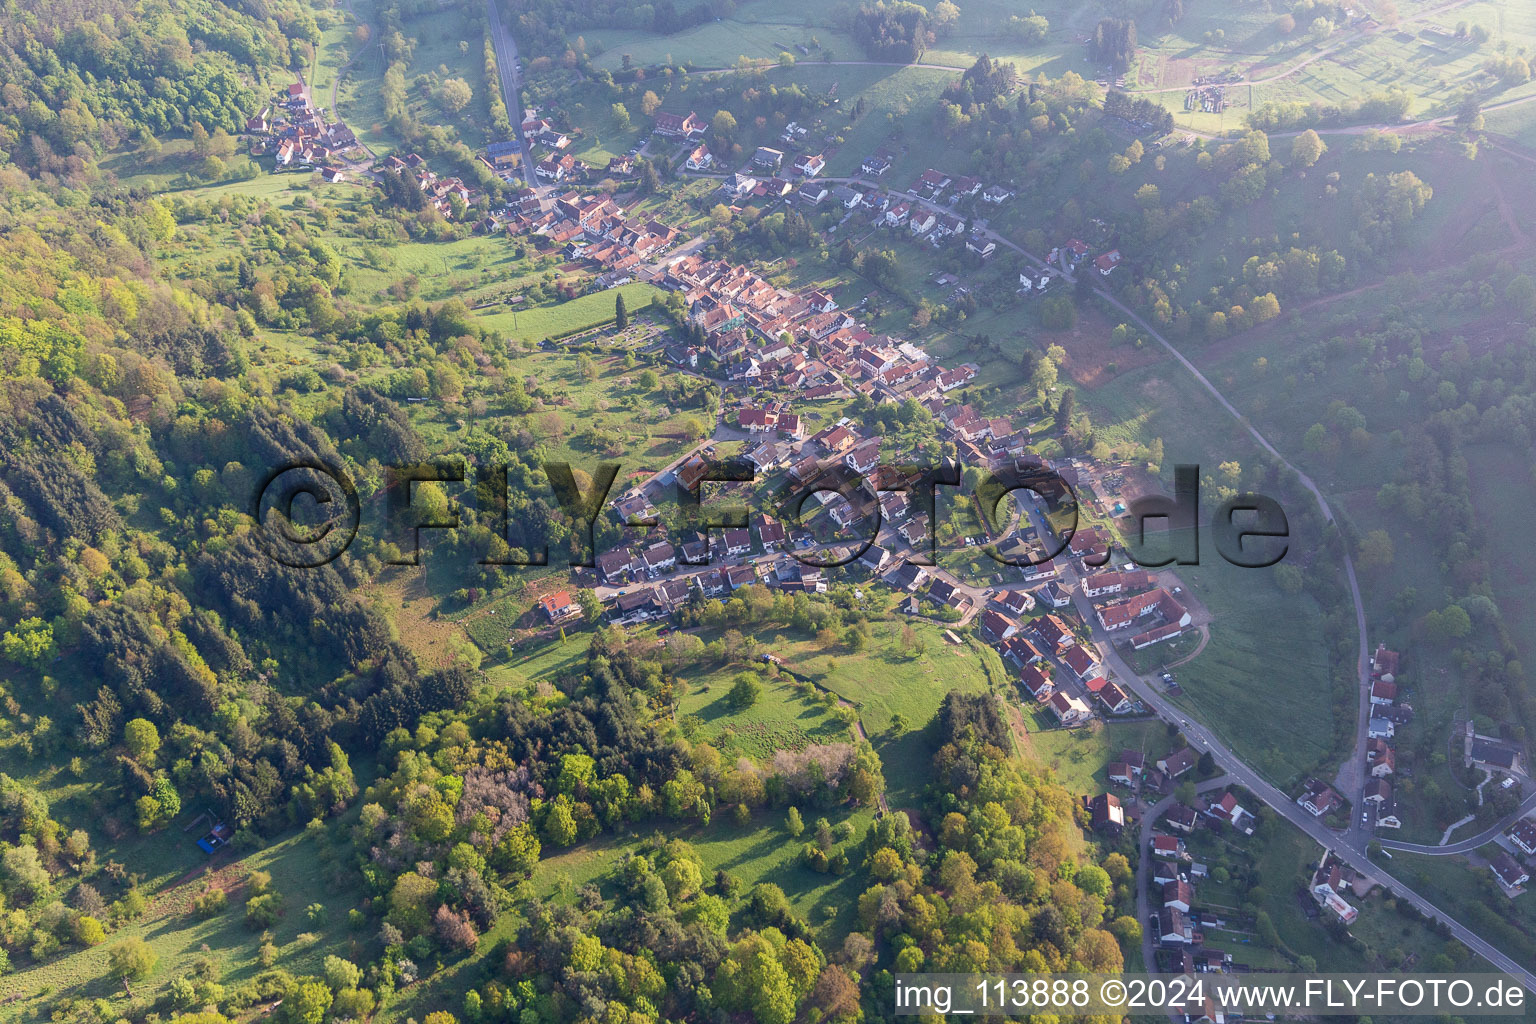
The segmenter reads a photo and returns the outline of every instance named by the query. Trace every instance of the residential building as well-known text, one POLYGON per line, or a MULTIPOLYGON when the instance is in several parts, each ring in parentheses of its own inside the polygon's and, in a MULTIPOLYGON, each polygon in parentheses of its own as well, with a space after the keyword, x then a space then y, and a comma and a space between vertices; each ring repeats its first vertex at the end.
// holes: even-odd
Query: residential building
POLYGON ((1187 746, 1158 760, 1157 768, 1170 778, 1177 778, 1192 769, 1198 763, 1198 756, 1187 746))
POLYGON ((1119 834, 1125 824, 1124 810, 1119 799, 1114 794, 1098 794, 1088 804, 1092 826, 1095 830, 1114 835, 1119 834))

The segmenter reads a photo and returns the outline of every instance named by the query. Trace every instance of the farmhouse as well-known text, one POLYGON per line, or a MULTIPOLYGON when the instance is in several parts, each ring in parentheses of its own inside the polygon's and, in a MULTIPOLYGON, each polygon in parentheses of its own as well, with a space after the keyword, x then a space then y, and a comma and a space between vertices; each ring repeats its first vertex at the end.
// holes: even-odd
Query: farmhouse
POLYGON ((706 123, 691 110, 686 116, 667 113, 658 113, 654 125, 655 134, 667 138, 691 138, 703 135, 707 129, 706 123))
POLYGON ((1160 587, 1146 593, 1099 608, 1096 614, 1105 631, 1114 631, 1127 628, 1137 621, 1156 614, 1161 616, 1166 624, 1175 624, 1181 627, 1190 625, 1192 618, 1186 609, 1165 589, 1160 587))

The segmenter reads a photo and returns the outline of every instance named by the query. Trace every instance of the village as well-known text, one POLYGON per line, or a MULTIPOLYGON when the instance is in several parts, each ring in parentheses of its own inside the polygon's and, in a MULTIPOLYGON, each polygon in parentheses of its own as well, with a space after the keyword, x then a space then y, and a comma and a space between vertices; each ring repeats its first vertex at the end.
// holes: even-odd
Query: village
MULTIPOLYGON (((844 309, 827 290, 780 288, 750 266, 705 254, 707 242, 588 185, 597 173, 611 183, 639 174, 638 149, 597 172, 569 154, 571 135, 529 110, 519 129, 536 157, 526 186, 522 141, 493 142, 478 160, 513 187, 508 202, 473 225, 477 232, 527 238, 591 268, 593 290, 645 281, 675 296, 682 319, 651 351, 677 370, 719 384, 724 396, 716 430, 675 464, 629 487, 612 502, 625 542, 602 552, 572 582, 594 593, 604 622, 675 629, 686 610, 753 585, 788 594, 820 594, 839 583, 881 582, 898 597, 900 612, 942 623, 952 644, 966 631, 994 649, 1011 671, 1020 703, 1064 731, 1168 714, 1138 698, 1129 677, 1154 678, 1173 696, 1180 691, 1171 667, 1145 674, 1125 659, 1183 637, 1209 635, 1210 616, 1171 569, 1147 570, 1115 555, 1115 514, 1126 508, 1101 482, 1114 469, 1082 456, 1043 462, 1069 483, 1092 477, 1101 518, 1063 529, 1039 494, 1017 503, 1017 529, 992 529, 984 515, 964 546, 1056 555, 996 563, 986 580, 967 579, 933 558, 937 511, 916 500, 913 483, 888 467, 913 455, 847 416, 812 431, 806 406, 832 399, 915 406, 933 418, 939 441, 962 466, 1017 473, 1035 465, 1032 426, 981 413, 962 397, 979 373, 975 363, 943 364, 915 342, 872 330, 861 308, 844 309), (668 534, 660 513, 678 491, 740 497, 749 488, 709 483, 712 468, 726 445, 751 467, 759 488, 810 495, 798 520, 761 508, 733 527, 668 534)), ((1092 829, 1110 835, 1142 825, 1145 943, 1161 969, 1178 972, 1248 970, 1223 943, 1205 940, 1253 926, 1196 898, 1208 871, 1189 848, 1198 833, 1238 842, 1254 834, 1256 797, 1223 774, 1192 742, 1151 762, 1131 749, 1109 766, 1110 791, 1084 799, 1092 829), (1191 803, 1173 796, 1195 775, 1204 779, 1191 803)), ((1010 188, 929 168, 903 189, 880 185, 893 162, 885 150, 865 158, 856 179, 824 179, 825 155, 802 148, 807 132, 792 122, 783 133, 784 149, 759 146, 733 168, 709 150, 705 120, 690 114, 658 114, 648 147, 669 148, 683 174, 719 179, 714 196, 735 215, 746 205, 839 211, 843 220, 924 244, 961 246, 976 263, 994 260, 1004 244, 982 218, 955 210, 1001 205, 1014 198, 1010 188)), ((1304 812, 1333 829, 1398 830, 1404 826, 1394 793, 1396 732, 1413 722, 1414 709, 1399 691, 1399 656, 1379 644, 1370 661, 1369 716, 1359 807, 1328 780, 1310 777, 1291 797, 1304 812)), ((1376 883, 1325 847, 1311 878, 1296 892, 1306 914, 1350 927, 1376 883)), ((1108 278, 1123 261, 1118 249, 1099 251, 1074 236, 1018 268, 1018 295, 1032 297, 1081 273, 1108 278)), ((280 162, 324 163, 351 134, 310 110, 300 90, 289 103, 289 123, 269 126, 280 162)), ((445 217, 464 216, 477 191, 409 154, 373 166, 413 183, 445 217)), ((1489 867, 1507 896, 1518 895, 1530 878, 1524 857, 1536 857, 1536 820, 1525 818, 1508 831, 1489 867)), ((1510 785, 1519 748, 1468 731, 1466 761, 1510 785)), ((540 639, 583 620, 583 602, 566 588, 539 597, 540 639)), ((1187 1019, 1221 1022, 1222 1010, 1210 1005, 1187 1019)))

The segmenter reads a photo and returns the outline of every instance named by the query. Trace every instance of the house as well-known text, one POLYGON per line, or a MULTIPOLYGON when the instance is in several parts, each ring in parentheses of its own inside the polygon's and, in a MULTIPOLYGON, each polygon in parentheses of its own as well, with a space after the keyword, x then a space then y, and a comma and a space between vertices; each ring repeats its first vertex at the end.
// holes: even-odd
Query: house
POLYGON ((829 191, 824 185, 817 183, 808 183, 800 187, 797 193, 801 201, 813 206, 819 205, 829 195, 829 191))
POLYGON ((825 167, 825 157, 821 154, 804 153, 796 157, 792 165, 794 170, 803 177, 811 178, 821 174, 825 167))
POLYGON ((1536 820, 1529 818, 1523 818, 1512 827, 1508 835, 1511 841, 1520 849, 1528 855, 1536 855, 1536 820))
POLYGON ((1373 777, 1384 777, 1395 773, 1395 752, 1392 747, 1380 738, 1372 738, 1367 740, 1366 759, 1369 774, 1373 777))
POLYGON ((1088 803, 1092 827, 1096 830, 1116 835, 1122 830, 1125 824, 1124 810, 1119 799, 1112 794, 1099 794, 1088 803))
POLYGON ((1019 627, 1016 621, 996 611, 989 609, 982 613, 980 625, 982 636, 991 644, 999 644, 1016 634, 1019 627))
POLYGON ((1371 778, 1365 785, 1362 796, 1363 801, 1367 803, 1373 803, 1379 806, 1392 800, 1392 790, 1391 783, 1383 778, 1371 778))
POLYGON ((1103 276, 1107 276, 1122 262, 1122 257, 1118 249, 1114 249, 1102 254, 1095 259, 1094 264, 1099 273, 1103 276))
POLYGON ((1185 856, 1185 849, 1183 841, 1171 836, 1153 834, 1150 845, 1150 853, 1156 858, 1172 860, 1181 859, 1185 856))
POLYGON ((654 577, 663 573, 672 571, 676 566, 676 552, 672 544, 662 541, 648 547, 640 554, 647 574, 654 577))
POLYGON ((1050 699, 1049 706, 1063 727, 1071 727, 1079 725, 1087 721, 1092 717, 1089 709, 1080 699, 1057 691, 1050 699))
POLYGON ((1067 607, 1071 604, 1071 597, 1068 591, 1060 583, 1053 580, 1038 590, 1042 600, 1054 609, 1059 609, 1067 607))
POLYGON ((862 474, 870 472, 879 464, 880 450, 880 438, 874 438, 857 445, 844 456, 845 465, 854 472, 862 474))
POLYGON ((746 527, 724 530, 723 537, 727 557, 738 557, 748 554, 751 548, 750 534, 746 527))
POLYGON ((1502 851, 1489 863, 1493 873, 1509 895, 1516 895, 1519 888, 1529 881, 1530 877, 1526 869, 1509 854, 1502 851))
POLYGON ((1176 881, 1163 885, 1163 907, 1176 909, 1186 914, 1191 910, 1193 901, 1193 888, 1185 881, 1176 881))
POLYGON ((1131 591, 1150 586, 1152 579, 1151 574, 1145 571, 1109 571, 1086 576, 1081 583, 1084 595, 1091 598, 1131 591))
POLYGON ((1316 778, 1310 780, 1297 802, 1305 810, 1317 817, 1322 817, 1342 807, 1343 799, 1330 785, 1316 778))
POLYGON ((764 516, 757 523, 759 542, 765 551, 776 549, 784 544, 787 536, 784 526, 776 520, 764 516))
POLYGON ((323 181, 334 184, 343 182, 345 178, 345 172, 340 168, 326 166, 320 170, 320 175, 323 181))
POLYGON ((910 191, 927 195, 930 199, 936 197, 951 184, 951 178, 942 172, 929 168, 914 182, 910 191))
POLYGON ((544 180, 558 183, 573 175, 576 167, 576 159, 568 153, 558 156, 552 154, 535 165, 535 174, 544 180))
POLYGON ((1112 762, 1107 767, 1107 778, 1112 783, 1117 783, 1128 787, 1133 784, 1135 774, 1129 766, 1122 762, 1112 762))
POLYGON ((898 227, 906 223, 912 208, 910 203, 904 201, 896 204, 885 211, 883 221, 887 227, 898 227))
POLYGON ((1383 644, 1379 644, 1371 659, 1371 669, 1374 674, 1385 676, 1395 676, 1399 670, 1400 656, 1398 652, 1388 650, 1383 644))
POLYGON ((573 601, 568 591, 562 590, 552 594, 546 595, 539 600, 539 607, 551 623, 560 623, 580 614, 580 606, 573 601))
POLYGON ((1050 700, 1054 693, 1054 685, 1051 679, 1036 665, 1031 664, 1023 667, 1020 674, 1021 685, 1033 700, 1043 702, 1050 700))
POLYGON ((952 237, 964 233, 966 223, 963 219, 953 214, 939 211, 936 215, 936 223, 934 229, 935 237, 952 237))
POLYGON ((1192 618, 1186 608, 1164 588, 1160 587, 1145 593, 1111 604, 1100 607, 1096 613, 1102 627, 1108 632, 1127 628, 1139 620, 1145 619, 1155 614, 1161 616, 1165 623, 1186 627, 1191 624, 1192 618))
POLYGON ((850 210, 858 208, 864 198, 862 193, 846 185, 837 185, 832 188, 831 193, 832 198, 845 208, 850 210))
POLYGON ((1135 710, 1135 704, 1131 697, 1115 682, 1109 682, 1098 691, 1096 697, 1103 706, 1108 714, 1115 715, 1127 714, 1135 710))
POLYGON ((1196 765, 1198 758, 1188 746, 1178 751, 1169 754, 1157 761, 1157 768, 1170 778, 1176 778, 1187 772, 1196 765))
POLYGON ((621 549, 604 551, 595 558, 596 567, 601 578, 608 584, 626 583, 637 570, 636 561, 631 551, 621 549))
POLYGON ((690 138, 703 135, 707 128, 707 124, 692 111, 685 116, 660 112, 655 119, 653 131, 664 138, 690 138))
POLYGON ((1105 675, 1102 663, 1088 649, 1081 645, 1074 645, 1060 654, 1063 662, 1074 674, 1078 679, 1084 681, 1105 675))
POLYGON ((1014 196, 1014 192, 1000 185, 996 185, 986 188, 982 193, 982 200, 995 205, 1000 205, 1014 196))
POLYGON ((1199 818, 1198 813, 1193 807, 1180 803, 1175 803, 1165 815, 1164 822, 1171 828, 1187 834, 1192 834, 1198 823, 1199 818))
POLYGON ((1242 828, 1245 819, 1253 815, 1240 805, 1235 794, 1228 790, 1220 799, 1209 804, 1206 810, 1207 815, 1226 822, 1237 828, 1242 828))
POLYGON ((1020 566, 1022 577, 1026 583, 1035 584, 1057 580, 1059 576, 1059 571, 1051 561, 1038 562, 1020 566))
POLYGON ((994 598, 998 605, 1011 614, 1016 616, 1025 614, 1034 608, 1035 600, 1029 592, 1021 590, 1008 590, 997 593, 994 598))
POLYGON ((1141 751, 1126 749, 1120 753, 1119 761, 1125 764, 1138 776, 1143 773, 1145 765, 1145 756, 1141 751))
POLYGON ((782 164, 785 154, 780 150, 769 147, 759 146, 754 153, 751 162, 754 166, 776 172, 782 164))
POLYGON ((1392 721, 1384 717, 1373 715, 1368 722, 1368 737, 1391 739, 1395 733, 1395 727, 1392 721))
POLYGON ((1047 646, 1052 653, 1060 655, 1070 646, 1076 643, 1076 638, 1061 619, 1050 613, 1035 622, 1035 632, 1047 646))
POLYGON ((1375 823, 1376 827, 1399 829, 1403 826, 1394 800, 1390 799, 1378 805, 1375 823))
POLYGON ((1134 635, 1130 641, 1133 649, 1139 650, 1183 635, 1185 628, 1175 623, 1168 623, 1134 635))
POLYGON ((1313 892, 1314 897, 1322 905, 1328 909, 1344 924, 1352 924, 1358 915, 1358 911, 1338 894, 1338 892, 1324 883, 1314 886, 1313 892))
MULTIPOLYGON (((1499 769, 1508 772, 1517 770, 1517 766, 1521 760, 1521 750, 1515 746, 1485 737, 1475 736, 1471 748, 1471 758, 1474 763, 1499 769)), ((1384 717, 1389 717, 1389 709, 1381 708, 1377 711, 1384 717)))
POLYGON ((891 162, 887 157, 877 154, 866 158, 862 163, 860 169, 862 174, 878 177, 884 174, 891 167, 891 162))
POLYGON ((614 611, 617 619, 631 621, 644 621, 666 613, 658 601, 653 588, 647 587, 629 593, 621 594, 615 599, 614 611))
POLYGON ((685 162, 686 169, 692 171, 709 171, 715 164, 715 160, 707 145, 701 144, 690 152, 685 162))
POLYGON ((887 580, 892 586, 909 593, 913 593, 922 587, 929 580, 929 575, 923 567, 904 562, 887 580))
POLYGON ((908 229, 915 236, 921 236, 933 229, 937 222, 937 217, 932 211, 925 209, 911 211, 908 221, 908 229))
POLYGON ((966 250, 976 255, 983 260, 989 259, 995 252, 998 245, 989 239, 973 239, 966 240, 965 245, 966 250))
POLYGON ((738 172, 733 174, 722 183, 719 190, 725 197, 732 199, 739 199, 749 195, 758 187, 759 179, 738 172))
POLYGON ((941 577, 935 577, 927 596, 936 603, 957 606, 965 602, 965 598, 956 585, 941 577))
POLYGON ((872 543, 859 558, 860 562, 875 572, 881 572, 890 562, 892 557, 888 549, 872 543))
POLYGON ((1397 691, 1395 683, 1378 678, 1372 681, 1370 691, 1370 704, 1375 705, 1388 705, 1396 703, 1397 691))
POLYGON ((1162 945, 1191 945, 1194 941, 1193 925, 1184 913, 1177 909, 1169 907, 1160 912, 1159 921, 1162 945))

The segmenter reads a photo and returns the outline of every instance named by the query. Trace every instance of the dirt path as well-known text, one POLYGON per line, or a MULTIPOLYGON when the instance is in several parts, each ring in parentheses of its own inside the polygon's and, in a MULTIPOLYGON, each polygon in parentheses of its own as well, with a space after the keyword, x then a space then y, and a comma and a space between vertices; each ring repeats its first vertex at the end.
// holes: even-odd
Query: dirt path
POLYGON ((1202 625, 1197 628, 1201 638, 1193 652, 1179 659, 1164 666, 1165 670, 1181 666, 1193 660, 1203 652, 1210 640, 1210 631, 1208 625, 1202 625))
MULTIPOLYGON (((331 98, 330 109, 331 117, 337 120, 342 120, 338 105, 339 85, 343 78, 358 60, 368 51, 370 44, 365 43, 337 70, 331 86, 331 98)), ((369 39, 372 40, 373 26, 358 17, 351 0, 344 0, 344 5, 348 13, 356 24, 367 27, 369 31, 369 39)), ((372 160, 377 158, 377 156, 362 139, 358 137, 357 144, 372 160)), ((379 44, 381 57, 383 53, 382 40, 379 44)))

